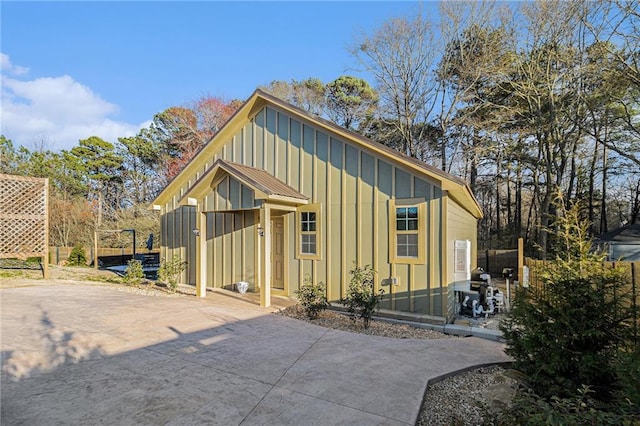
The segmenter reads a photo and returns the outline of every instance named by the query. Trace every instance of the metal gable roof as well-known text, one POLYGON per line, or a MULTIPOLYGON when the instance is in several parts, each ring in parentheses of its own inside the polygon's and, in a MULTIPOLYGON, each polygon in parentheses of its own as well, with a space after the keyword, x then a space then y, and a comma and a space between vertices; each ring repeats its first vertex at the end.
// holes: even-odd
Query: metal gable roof
POLYGON ((295 204, 306 204, 309 198, 300 193, 264 170, 259 169, 220 159, 217 159, 205 174, 199 178, 180 199, 180 203, 189 203, 189 199, 193 197, 198 198, 203 196, 208 192, 212 190, 212 184, 220 178, 220 173, 231 176, 254 191, 257 199, 264 199, 282 201, 295 204))
POLYGON ((224 160, 218 159, 213 166, 219 165, 223 169, 233 176, 244 182, 253 189, 257 189, 268 195, 276 195, 303 200, 309 200, 307 197, 285 183, 281 181, 264 170, 251 167, 224 160))
MULTIPOLYGON (((152 204, 161 204, 168 201, 170 197, 178 191, 180 187, 186 184, 206 158, 211 158, 234 133, 264 107, 268 105, 280 108, 296 117, 303 119, 336 135, 344 140, 369 149, 378 155, 393 163, 400 164, 418 173, 440 182, 442 189, 448 191, 449 196, 477 218, 483 217, 482 211, 468 184, 462 179, 395 150, 305 111, 260 90, 256 90, 211 140, 206 144, 199 151, 177 176, 161 191, 152 204)), ((234 163, 236 167, 247 167, 234 163)))

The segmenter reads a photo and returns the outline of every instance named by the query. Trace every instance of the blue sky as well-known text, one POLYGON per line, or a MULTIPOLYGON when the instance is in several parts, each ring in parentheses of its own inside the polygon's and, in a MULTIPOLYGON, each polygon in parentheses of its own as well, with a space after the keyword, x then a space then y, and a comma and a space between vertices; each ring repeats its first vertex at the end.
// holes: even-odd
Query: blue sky
MULTIPOLYGON (((359 33, 370 33, 390 18, 414 13, 419 5, 415 2, 72 2, 22 2, 4 1, 0 3, 1 23, 2 95, 0 132, 16 144, 33 148, 44 143, 46 148, 56 150, 72 148, 81 139, 95 135, 114 142, 118 137, 135 134, 140 127, 147 126, 154 115, 173 105, 181 105, 205 95, 245 99, 259 86, 273 81, 317 77, 326 83, 343 74, 365 76, 352 69, 357 65, 346 49, 359 33)), ((427 8, 436 13, 437 3, 427 3, 427 8)))

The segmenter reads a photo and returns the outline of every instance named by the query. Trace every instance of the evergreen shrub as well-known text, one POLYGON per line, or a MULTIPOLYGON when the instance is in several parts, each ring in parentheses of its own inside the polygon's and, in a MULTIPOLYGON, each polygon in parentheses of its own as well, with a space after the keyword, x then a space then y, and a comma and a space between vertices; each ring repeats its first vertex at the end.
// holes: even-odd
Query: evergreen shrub
POLYGON ((518 290, 512 311, 500 326, 507 345, 506 352, 515 359, 514 367, 525 375, 533 392, 550 404, 553 400, 583 398, 587 388, 589 398, 603 402, 612 401, 622 386, 636 395, 630 395, 638 401, 638 342, 634 327, 638 312, 633 302, 631 288, 627 281, 626 272, 621 266, 605 267, 603 254, 595 250, 588 236, 588 223, 581 218, 579 205, 565 210, 562 202, 558 202, 559 216, 556 220, 555 239, 557 245, 556 258, 548 262, 538 271, 538 283, 532 282, 531 288, 518 290), (620 362, 626 359, 636 359, 636 364, 620 362))
POLYGON ((87 258, 86 253, 84 249, 81 245, 77 244, 73 248, 67 260, 67 266, 87 266, 87 258))

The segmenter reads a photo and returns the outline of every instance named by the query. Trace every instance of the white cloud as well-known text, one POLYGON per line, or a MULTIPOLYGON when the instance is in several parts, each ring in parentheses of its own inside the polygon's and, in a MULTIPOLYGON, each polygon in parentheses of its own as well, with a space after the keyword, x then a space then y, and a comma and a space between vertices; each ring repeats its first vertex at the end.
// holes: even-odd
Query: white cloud
POLYGON ((0 68, 4 74, 5 73, 15 75, 22 75, 28 73, 29 69, 25 67, 13 65, 10 60, 8 55, 0 52, 0 68))
POLYGON ((12 66, 7 55, 2 54, 2 68, 0 116, 0 133, 13 141, 15 145, 22 145, 30 148, 45 141, 48 148, 54 150, 69 149, 77 145, 78 141, 95 135, 113 143, 120 137, 132 136, 138 132, 140 128, 148 126, 149 122, 136 125, 112 119, 112 115, 118 112, 118 106, 103 99, 88 87, 76 81, 69 76, 37 78, 31 80, 5 76, 5 62, 15 71, 27 68, 12 66))

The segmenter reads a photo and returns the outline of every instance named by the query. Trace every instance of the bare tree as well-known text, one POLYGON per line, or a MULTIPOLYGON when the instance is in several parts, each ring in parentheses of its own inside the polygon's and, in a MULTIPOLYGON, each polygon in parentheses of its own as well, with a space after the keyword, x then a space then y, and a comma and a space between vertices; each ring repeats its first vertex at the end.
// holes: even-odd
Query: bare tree
MULTIPOLYGON (((434 122, 443 137, 438 142, 440 152, 441 168, 449 172, 455 161, 459 161, 458 157, 450 154, 459 151, 457 146, 462 143, 468 148, 474 149, 478 148, 480 138, 477 129, 479 123, 487 124, 487 117, 482 117, 481 98, 486 90, 494 83, 496 75, 503 71, 505 58, 504 31, 496 21, 498 16, 494 1, 440 3, 440 38, 444 41, 443 53, 436 71, 438 85, 434 122), (457 117, 459 125, 472 131, 462 139, 455 138, 457 132, 451 133, 450 128, 457 117), (457 114, 465 106, 470 109, 464 114, 457 114)), ((478 167, 473 161, 470 167, 478 167)), ((471 154, 471 158, 478 157, 471 154)))
POLYGON ((424 159, 429 148, 425 139, 426 125, 436 104, 435 100, 438 87, 438 83, 433 72, 441 51, 440 42, 434 35, 434 27, 420 8, 415 17, 391 18, 371 35, 362 35, 349 50, 365 71, 374 76, 376 89, 380 96, 380 116, 383 123, 394 130, 400 137, 401 150, 410 156, 424 159))
MULTIPOLYGON (((589 2, 587 7, 583 7, 581 18, 583 23, 589 31, 595 45, 600 49, 600 55, 607 54, 608 68, 605 69, 608 78, 604 81, 609 83, 609 89, 613 89, 608 95, 607 104, 617 109, 619 124, 618 137, 605 140, 598 139, 606 148, 640 166, 640 120, 637 113, 640 102, 640 3, 636 0, 601 0, 594 2, 589 2)), ((591 133, 595 139, 599 136, 591 133)))

